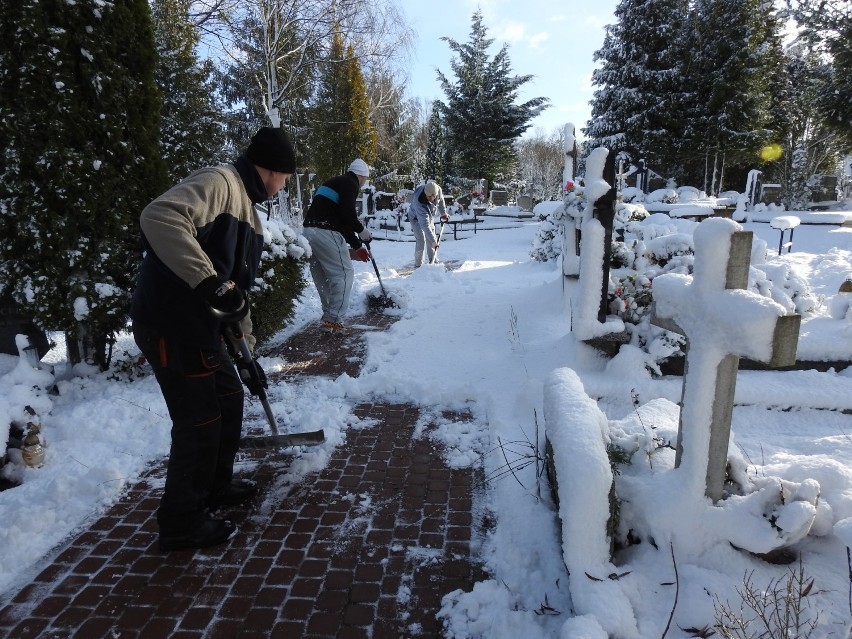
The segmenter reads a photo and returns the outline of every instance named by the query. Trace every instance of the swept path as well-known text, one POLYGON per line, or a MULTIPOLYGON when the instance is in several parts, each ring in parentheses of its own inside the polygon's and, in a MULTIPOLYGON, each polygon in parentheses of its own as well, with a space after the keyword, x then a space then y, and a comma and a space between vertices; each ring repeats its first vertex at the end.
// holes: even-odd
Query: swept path
MULTIPOLYGON (((294 450, 245 451, 237 475, 258 481, 261 493, 250 503, 227 512, 239 528, 228 544, 203 550, 162 553, 158 551, 155 513, 166 468, 159 462, 120 501, 44 559, 30 584, 0 601, 0 636, 27 638, 132 638, 169 637, 173 639, 286 637, 290 639, 394 639, 443 636, 436 616, 443 596, 459 588, 467 591, 484 576, 475 556, 478 531, 472 508, 482 480, 480 470, 450 468, 443 462, 440 447, 427 437, 413 437, 420 414, 415 406, 379 402, 355 406, 355 414, 376 424, 368 428, 350 429, 324 469, 309 474, 278 503, 268 495, 279 474, 294 459, 294 450)), ((283 377, 357 375, 364 346, 359 332, 330 336, 311 324, 284 344, 277 354, 286 360, 283 377), (322 348, 333 340, 335 348, 322 348)), ((352 320, 386 328, 394 318, 372 314, 352 320)))

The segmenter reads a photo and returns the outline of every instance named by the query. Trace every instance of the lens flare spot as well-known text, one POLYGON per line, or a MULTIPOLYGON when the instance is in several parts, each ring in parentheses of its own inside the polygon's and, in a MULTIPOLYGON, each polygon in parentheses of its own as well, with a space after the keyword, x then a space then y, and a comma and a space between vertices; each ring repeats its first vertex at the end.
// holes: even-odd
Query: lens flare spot
POLYGON ((778 144, 768 144, 761 149, 759 154, 761 159, 764 161, 771 162, 780 159, 783 153, 781 146, 778 144))

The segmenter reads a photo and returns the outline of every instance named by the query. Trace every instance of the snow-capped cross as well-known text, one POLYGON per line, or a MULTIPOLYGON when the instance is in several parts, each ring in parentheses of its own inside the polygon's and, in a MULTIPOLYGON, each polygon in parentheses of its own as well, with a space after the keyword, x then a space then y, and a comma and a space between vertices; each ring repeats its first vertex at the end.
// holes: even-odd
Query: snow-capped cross
POLYGON ((712 218, 702 222, 694 233, 695 257, 693 276, 666 273, 653 280, 655 306, 652 323, 687 336, 687 349, 675 466, 685 472, 685 487, 717 501, 723 497, 737 372, 740 357, 748 357, 774 367, 792 365, 795 361, 801 316, 787 315, 784 307, 768 298, 747 290, 752 240, 752 235, 730 219, 712 218))

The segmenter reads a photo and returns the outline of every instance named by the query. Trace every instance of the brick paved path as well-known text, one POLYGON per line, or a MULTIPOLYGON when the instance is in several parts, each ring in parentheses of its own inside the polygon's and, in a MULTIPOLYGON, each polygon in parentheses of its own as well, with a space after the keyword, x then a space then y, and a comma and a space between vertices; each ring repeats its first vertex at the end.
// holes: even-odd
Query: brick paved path
MULTIPOLYGON (((279 503, 267 491, 292 458, 293 451, 248 451, 238 467, 238 475, 256 480, 262 490, 252 503, 228 511, 239 531, 226 545, 205 550, 159 553, 155 515, 165 468, 159 463, 113 507, 48 558, 30 584, 0 601, 0 637, 161 639, 285 637, 289 639, 352 638, 393 639, 443 636, 436 615, 444 595, 458 588, 469 590, 482 575, 475 559, 476 523, 471 512, 477 471, 447 468, 438 449, 428 438, 412 438, 419 413, 414 406, 376 403, 356 406, 356 415, 376 421, 377 426, 348 431, 345 443, 335 450, 326 468, 308 475, 279 503)), ((279 353, 287 359, 284 376, 356 374, 363 345, 360 332, 344 336, 323 334, 313 325, 282 346, 279 353)), ((354 318, 356 322, 387 325, 392 319, 382 315, 354 318)))

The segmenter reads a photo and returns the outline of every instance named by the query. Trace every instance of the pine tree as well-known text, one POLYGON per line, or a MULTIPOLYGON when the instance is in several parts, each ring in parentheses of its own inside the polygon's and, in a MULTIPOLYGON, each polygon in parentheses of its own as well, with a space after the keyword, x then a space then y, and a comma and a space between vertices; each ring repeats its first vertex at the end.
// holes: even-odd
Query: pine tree
POLYGON ((444 170, 466 178, 487 178, 491 183, 500 174, 512 171, 515 159, 513 144, 530 125, 530 121, 548 106, 548 99, 543 97, 534 98, 521 104, 515 104, 519 88, 531 80, 533 75, 513 76, 508 53, 508 45, 504 45, 492 59, 488 54, 488 49, 494 40, 488 38, 481 11, 473 13, 469 42, 462 44, 449 37, 442 38, 456 55, 450 62, 456 80, 452 81, 438 70, 438 79, 446 98, 446 102, 437 102, 444 129, 451 165, 444 170))
POLYGON ((357 58, 352 47, 346 47, 341 34, 337 32, 333 38, 327 61, 322 65, 317 94, 311 111, 313 126, 311 133, 311 144, 313 161, 318 182, 344 172, 353 158, 360 157, 369 164, 375 160, 376 132, 369 120, 369 107, 364 80, 357 58))
POLYGON ((0 179, 0 276, 5 292, 26 309, 43 329, 66 331, 71 363, 84 359, 103 367, 108 366, 111 335, 124 328, 136 268, 141 256, 138 223, 139 211, 167 185, 159 148, 159 95, 154 82, 156 59, 148 3, 144 0, 116 0, 109 4, 94 0, 23 0, 19 3, 5 2, 2 14, 4 33, 11 34, 0 46, 0 76, 3 80, 0 117, 5 158, 0 179))
POLYGON ((759 161, 760 149, 773 138, 773 91, 784 68, 779 23, 772 5, 764 0, 697 0, 694 19, 695 55, 690 64, 690 76, 696 99, 694 106, 696 110, 689 114, 692 127, 683 137, 695 148, 710 154, 708 163, 714 168, 705 189, 714 193, 723 188, 724 172, 737 177, 732 181, 745 183, 745 173, 759 161))
POLYGON ((847 151, 852 150, 852 70, 852 4, 847 0, 798 0, 795 4, 793 14, 801 30, 801 39, 815 51, 823 54, 829 65, 829 74, 820 77, 818 82, 819 102, 819 109, 826 126, 842 137, 847 151))
POLYGON ((163 98, 161 117, 161 140, 163 156, 172 182, 177 182, 194 170, 223 159, 224 144, 223 107, 217 104, 217 89, 213 82, 213 64, 209 61, 201 62, 195 52, 200 40, 198 30, 189 18, 191 0, 152 0, 152 18, 158 55, 156 81, 163 98))
POLYGON ((592 82, 598 87, 593 94, 591 118, 584 132, 588 138, 587 151, 602 145, 614 153, 624 152, 634 164, 641 158, 657 173, 664 175, 679 170, 673 159, 673 149, 683 130, 682 114, 686 97, 682 81, 684 74, 684 18, 687 14, 687 0, 621 0, 615 11, 617 22, 607 27, 603 47, 594 54, 594 59, 602 61, 602 66, 593 71, 592 82))
POLYGON ((782 118, 786 125, 776 142, 783 153, 761 166, 769 180, 782 184, 782 197, 788 208, 802 206, 812 198, 808 182, 811 175, 820 173, 833 174, 837 169, 845 151, 850 150, 842 134, 828 125, 821 109, 823 102, 821 92, 832 72, 830 63, 812 50, 800 45, 795 45, 788 50, 787 72, 788 86, 777 109, 783 109, 782 118))
POLYGON ((821 91, 821 104, 825 117, 826 124, 843 137, 845 142, 847 152, 852 151, 852 5, 846 2, 846 15, 843 22, 838 26, 838 36, 831 41, 829 47, 832 57, 832 70, 830 78, 823 84, 821 91))

